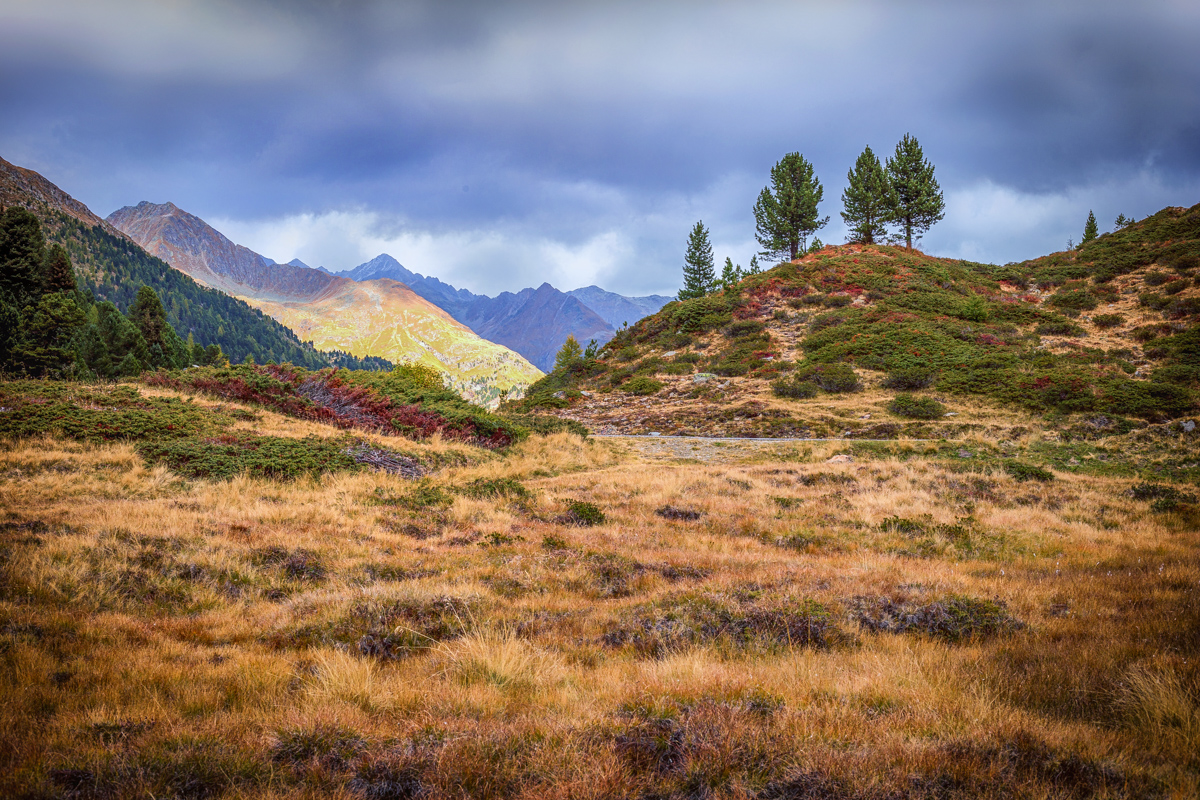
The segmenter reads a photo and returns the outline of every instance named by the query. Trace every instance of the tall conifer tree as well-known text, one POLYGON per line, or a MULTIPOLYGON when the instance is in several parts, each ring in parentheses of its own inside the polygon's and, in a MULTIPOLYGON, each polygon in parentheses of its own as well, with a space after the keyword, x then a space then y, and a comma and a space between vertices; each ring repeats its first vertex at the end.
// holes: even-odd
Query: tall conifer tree
POLYGON ((771 185, 763 189, 753 209, 756 223, 756 239, 763 248, 762 255, 771 258, 786 258, 793 260, 806 250, 807 237, 824 226, 830 217, 818 218, 818 205, 823 197, 823 187, 815 175, 811 164, 799 152, 786 154, 771 170, 771 185))
POLYGON ((711 244, 709 238, 709 234, 702 221, 698 221, 689 235, 683 270, 684 276, 684 285, 678 295, 678 299, 683 300, 705 296, 712 291, 716 277, 711 244))
POLYGON ((1098 225, 1093 211, 1089 209, 1089 214, 1085 224, 1083 236, 1080 242, 1080 246, 1097 238, 1098 236, 1098 225))
POLYGON ((943 218, 945 207, 943 195, 935 178, 933 165, 924 158, 922 149, 916 138, 906 133, 896 147, 895 156, 887 160, 887 173, 897 197, 893 220, 900 225, 904 233, 907 247, 911 250, 914 231, 919 235, 943 218))
POLYGON ((894 214, 897 197, 880 161, 868 145, 857 159, 854 168, 848 172, 848 186, 842 195, 844 210, 841 215, 849 229, 851 237, 850 241, 866 244, 873 244, 886 235, 886 224, 894 214))
POLYGON ((77 288, 76 274, 66 251, 61 245, 55 244, 46 251, 42 271, 43 290, 47 293, 62 292, 74 292, 77 288))

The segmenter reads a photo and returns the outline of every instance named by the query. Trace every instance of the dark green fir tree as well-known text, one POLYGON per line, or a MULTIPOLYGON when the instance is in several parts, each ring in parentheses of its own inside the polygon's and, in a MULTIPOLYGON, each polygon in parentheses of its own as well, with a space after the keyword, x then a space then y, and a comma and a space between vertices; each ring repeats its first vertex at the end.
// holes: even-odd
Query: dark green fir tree
POLYGON ((896 203, 892 220, 899 225, 905 237, 906 246, 911 250, 914 234, 919 236, 944 217, 945 207, 943 195, 935 178, 933 165, 925 159, 922 149, 916 138, 906 133, 902 140, 897 144, 894 157, 887 161, 887 173, 896 195, 896 203))
POLYGON ((753 209, 756 223, 756 238, 762 248, 761 255, 768 258, 793 260, 806 250, 807 237, 823 227, 830 219, 818 217, 818 206, 823 197, 823 187, 815 175, 812 165, 799 153, 788 153, 771 169, 771 185, 763 189, 753 209))
POLYGON ((712 249, 708 232, 702 221, 698 221, 689 235, 683 268, 684 284, 678 295, 678 299, 685 300, 704 296, 712 291, 716 277, 712 249))
POLYGON ((1097 238, 1099 234, 1097 222, 1093 211, 1089 209, 1089 214, 1086 221, 1082 238, 1079 246, 1081 247, 1085 244, 1097 238))
POLYGON ((875 244, 886 236, 886 225, 895 213, 897 197, 880 161, 868 145, 857 159, 854 168, 848 172, 848 188, 841 194, 844 207, 841 215, 849 230, 849 241, 865 244, 875 244))

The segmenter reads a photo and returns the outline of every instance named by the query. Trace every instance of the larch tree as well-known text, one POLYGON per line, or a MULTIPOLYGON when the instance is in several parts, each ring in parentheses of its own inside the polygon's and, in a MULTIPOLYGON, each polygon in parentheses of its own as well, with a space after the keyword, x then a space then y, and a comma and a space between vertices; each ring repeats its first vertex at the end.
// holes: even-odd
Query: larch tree
POLYGON ((698 221, 689 235, 683 268, 684 284, 677 297, 680 301, 704 296, 712 291, 716 278, 711 244, 709 238, 709 234, 702 221, 698 221))
POLYGON ((840 213, 850 232, 850 241, 865 244, 875 244, 887 234, 886 224, 893 217, 898 200, 896 193, 881 163, 868 145, 857 159, 854 168, 848 172, 848 186, 842 195, 844 210, 840 213))
POLYGON ((896 194, 896 203, 892 218, 901 228, 904 234, 907 248, 911 249, 914 232, 919 236, 944 217, 945 207, 943 195, 935 178, 933 165, 925 159, 922 149, 916 138, 906 133, 902 140, 897 144, 894 157, 888 159, 886 169, 888 177, 896 194))
POLYGON ((767 258, 793 260, 806 251, 807 237, 827 224, 829 217, 818 217, 818 206, 823 198, 823 188, 811 165, 799 152, 786 154, 771 170, 771 185, 763 189, 753 209, 756 223, 756 239, 763 248, 760 254, 767 258))

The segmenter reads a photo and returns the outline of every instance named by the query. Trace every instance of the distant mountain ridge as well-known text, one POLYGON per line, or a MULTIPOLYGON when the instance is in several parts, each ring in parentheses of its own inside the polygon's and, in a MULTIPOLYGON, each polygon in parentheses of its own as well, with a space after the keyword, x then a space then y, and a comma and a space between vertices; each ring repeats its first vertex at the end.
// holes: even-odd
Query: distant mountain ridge
POLYGON ((109 222, 168 263, 202 283, 239 298, 290 328, 321 350, 343 350, 357 356, 379 356, 395 362, 412 361, 434 367, 447 376, 449 383, 473 400, 483 403, 497 401, 501 392, 518 391, 542 375, 537 368, 507 347, 481 336, 399 282, 384 277, 360 282, 309 267, 298 261, 283 265, 231 241, 204 221, 174 205, 143 202, 120 209, 109 216, 109 222))
POLYGON ((112 301, 123 312, 127 310, 143 284, 158 292, 170 323, 182 337, 190 334, 203 345, 217 344, 235 362, 250 356, 259 361, 288 361, 314 370, 346 359, 319 352, 299 340, 292 331, 238 299, 209 288, 147 252, 129 237, 37 172, 14 165, 0 158, 0 205, 25 207, 38 217, 48 242, 64 245, 77 272, 80 290, 91 292, 96 299, 112 301))
POLYGON ((485 338, 505 345, 523 355, 542 370, 552 370, 555 355, 569 334, 584 344, 593 339, 602 346, 625 321, 634 322, 658 310, 672 299, 660 296, 626 297, 592 286, 565 293, 545 282, 536 289, 526 288, 517 293, 505 292, 495 297, 475 294, 409 270, 388 254, 382 254, 370 261, 338 274, 358 281, 387 278, 399 281, 485 338))

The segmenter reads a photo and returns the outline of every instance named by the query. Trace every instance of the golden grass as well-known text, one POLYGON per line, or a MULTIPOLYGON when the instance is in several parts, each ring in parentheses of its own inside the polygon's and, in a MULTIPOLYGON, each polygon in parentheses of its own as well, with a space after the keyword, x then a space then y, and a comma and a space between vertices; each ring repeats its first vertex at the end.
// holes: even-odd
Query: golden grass
MULTIPOLYGON (((379 473, 336 475, 284 484, 261 480, 187 481, 143 464, 131 448, 44 440, 6 444, 0 459, 0 794, 36 796, 443 797, 1190 797, 1200 785, 1200 609, 1195 526, 1186 515, 1157 513, 1123 495, 1131 480, 1066 474, 1047 484, 1019 483, 999 469, 967 470, 934 450, 825 464, 844 445, 822 442, 754 450, 715 448, 698 464, 660 458, 623 443, 561 435, 531 438, 501 456, 477 452, 431 479, 450 493, 450 505, 410 509, 402 503, 414 484, 379 473), (957 598, 995 603, 1024 626, 1004 633, 954 639, 918 631, 874 633, 859 625, 862 605, 884 599, 913 614, 957 598), (803 600, 817 604, 834 635, 823 645, 801 646, 772 629, 803 600), (532 496, 473 497, 459 492, 476 480, 518 479, 532 496), (558 521, 572 499, 596 503, 607 519, 584 528, 558 521), (655 512, 668 505, 701 513, 694 521, 668 519, 655 512), (633 634, 669 642, 655 653, 627 643, 633 634)), ((311 425, 262 414, 275 435, 304 435, 311 425)), ((1009 447, 1020 453, 1047 432, 1033 428, 1009 447)))

